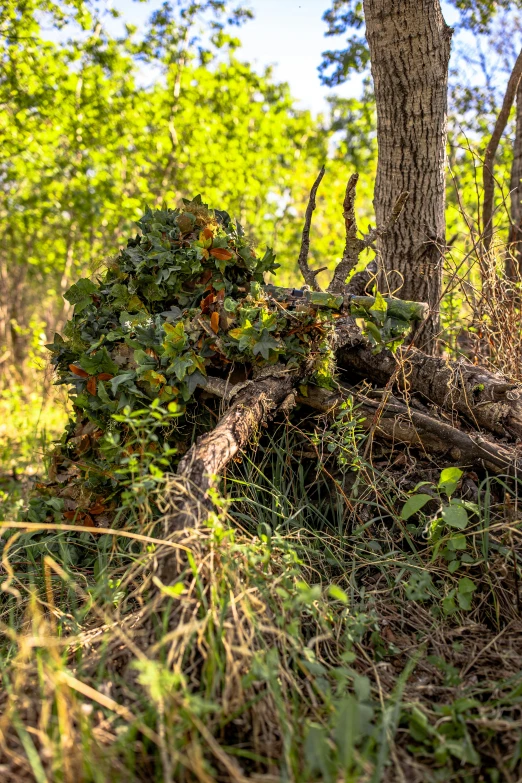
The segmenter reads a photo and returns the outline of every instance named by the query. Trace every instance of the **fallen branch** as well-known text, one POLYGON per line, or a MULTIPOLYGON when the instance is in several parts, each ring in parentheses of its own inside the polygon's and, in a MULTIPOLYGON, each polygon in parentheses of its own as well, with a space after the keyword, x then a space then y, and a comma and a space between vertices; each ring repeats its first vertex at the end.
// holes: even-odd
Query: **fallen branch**
POLYGON ((390 402, 373 400, 355 390, 348 390, 332 392, 318 387, 308 386, 308 396, 297 395, 296 401, 325 413, 333 413, 346 399, 347 395, 353 396, 359 406, 358 411, 367 416, 362 426, 377 438, 422 449, 428 453, 449 454, 453 460, 459 464, 485 469, 493 473, 522 474, 522 461, 514 449, 485 439, 478 433, 472 435, 456 428, 440 419, 415 410, 394 400, 390 402))
MULTIPOLYGON (((166 535, 182 529, 196 527, 207 518, 211 502, 211 490, 215 487, 224 468, 248 443, 258 428, 291 394, 295 376, 286 374, 266 377, 249 383, 238 391, 220 379, 209 379, 206 390, 225 399, 233 399, 232 405, 212 431, 201 436, 182 459, 169 488, 169 496, 164 500, 167 507, 165 517, 166 535)), ((165 557, 161 567, 161 579, 168 583, 169 557, 165 557)))
POLYGON ((483 428, 502 437, 509 437, 514 440, 522 438, 522 389, 516 384, 483 368, 461 361, 450 362, 440 357, 430 356, 412 347, 400 349, 395 355, 385 350, 375 355, 367 345, 355 341, 353 329, 347 329, 347 344, 338 348, 337 355, 338 367, 354 371, 382 386, 393 383, 404 390, 418 392, 428 401, 450 412, 462 414, 475 428, 483 428))
MULTIPOLYGON (((437 417, 420 412, 398 401, 374 400, 353 388, 343 388, 338 391, 332 391, 311 385, 307 385, 307 395, 296 394, 295 402, 327 414, 335 414, 347 397, 351 395, 358 405, 358 412, 366 416, 362 426, 378 439, 422 449, 429 454, 445 454, 460 465, 484 469, 496 474, 522 474, 522 459, 515 450, 511 447, 488 440, 479 433, 470 434, 453 426, 437 417)), ((226 400, 233 394, 234 387, 221 378, 209 378, 204 390, 208 393, 226 400)))

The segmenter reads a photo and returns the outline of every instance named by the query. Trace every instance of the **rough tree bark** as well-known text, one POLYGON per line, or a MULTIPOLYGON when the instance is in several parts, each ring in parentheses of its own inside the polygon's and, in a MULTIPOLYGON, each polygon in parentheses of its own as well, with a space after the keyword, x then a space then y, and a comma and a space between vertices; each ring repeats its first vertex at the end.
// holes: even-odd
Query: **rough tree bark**
POLYGON ((378 241, 381 269, 381 285, 392 291, 400 288, 399 296, 404 299, 429 302, 431 315, 414 336, 416 345, 432 353, 439 328, 438 310, 442 283, 442 255, 445 245, 445 191, 447 88, 451 30, 444 21, 439 0, 364 0, 364 10, 377 108, 378 164, 374 198, 377 225, 385 223, 400 192, 409 192, 403 215, 394 231, 382 236, 378 241))
POLYGON ((506 261, 506 276, 512 280, 520 280, 522 273, 522 80, 518 86, 516 98, 516 126, 513 147, 513 161, 511 171, 510 189, 511 207, 511 222, 508 241, 510 248, 510 254, 506 261))

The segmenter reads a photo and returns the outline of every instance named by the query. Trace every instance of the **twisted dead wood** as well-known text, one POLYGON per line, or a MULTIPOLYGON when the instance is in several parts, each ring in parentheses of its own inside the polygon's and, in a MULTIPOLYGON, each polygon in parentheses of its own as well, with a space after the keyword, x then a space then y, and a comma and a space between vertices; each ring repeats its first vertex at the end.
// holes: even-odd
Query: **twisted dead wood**
POLYGON ((403 389, 418 392, 428 401, 450 412, 461 414, 475 427, 485 429, 496 435, 516 440, 522 438, 522 389, 516 384, 481 367, 462 361, 450 362, 441 357, 430 356, 410 346, 399 350, 395 356, 387 350, 375 355, 367 345, 357 338, 353 328, 345 326, 347 343, 338 347, 337 354, 338 366, 359 374, 382 386, 392 383, 403 389))
MULTIPOLYGON (((256 431, 290 395, 296 378, 289 374, 267 377, 250 383, 231 397, 234 388, 219 379, 209 379, 208 390, 225 399, 233 399, 232 404, 212 431, 200 436, 181 461, 169 487, 168 497, 164 498, 165 512, 165 537, 179 530, 196 527, 207 518, 212 504, 212 490, 216 485, 224 468, 248 443, 256 431)), ((167 551, 160 565, 160 579, 168 584, 172 553, 167 551)))
POLYGON ((372 433, 376 438, 420 448, 430 454, 445 454, 460 465, 484 469, 496 474, 522 475, 522 460, 514 448, 485 439, 480 433, 469 434, 437 418, 415 410, 397 401, 377 401, 353 390, 333 392, 316 387, 309 386, 307 396, 298 395, 295 401, 325 413, 333 413, 346 398, 347 394, 351 394, 359 405, 358 411, 367 417, 362 423, 363 428, 372 433))
POLYGON ((305 221, 302 233, 302 238, 300 251, 298 259, 298 264, 306 284, 313 290, 320 291, 321 289, 317 283, 316 277, 320 270, 312 271, 308 265, 308 258, 310 242, 310 232, 312 216, 316 206, 316 197, 319 186, 325 174, 325 168, 323 165, 312 187, 305 215, 305 221))
MULTIPOLYGON (((419 448, 430 454, 448 455, 451 459, 461 465, 487 470, 496 474, 522 475, 522 458, 513 447, 486 439, 478 432, 468 433, 438 418, 416 410, 394 399, 390 401, 374 400, 354 389, 344 387, 338 391, 331 391, 308 384, 306 397, 298 393, 295 399, 298 403, 324 413, 333 415, 350 394, 359 406, 358 412, 366 417, 361 426, 378 439, 419 448)), ((224 379, 209 378, 205 388, 206 392, 227 400, 233 390, 224 379)))

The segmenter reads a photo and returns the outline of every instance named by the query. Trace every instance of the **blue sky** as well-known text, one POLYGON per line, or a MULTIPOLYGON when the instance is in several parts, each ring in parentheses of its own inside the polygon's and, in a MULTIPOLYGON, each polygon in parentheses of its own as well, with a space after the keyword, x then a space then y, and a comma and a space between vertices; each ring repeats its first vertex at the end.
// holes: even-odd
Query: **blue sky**
MULTIPOLYGON (((341 48, 347 36, 325 38, 326 24, 322 19, 324 12, 331 7, 331 0, 242 0, 242 4, 253 9, 255 16, 254 20, 248 22, 239 29, 238 37, 244 42, 238 56, 261 69, 268 65, 274 66, 275 80, 289 82, 292 93, 300 108, 309 109, 316 113, 326 110, 328 96, 334 93, 345 97, 359 95, 361 88, 361 76, 355 75, 345 84, 330 90, 321 84, 317 70, 322 58, 322 52, 329 48, 341 48)), ((114 0, 114 5, 121 13, 121 20, 140 26, 144 24, 153 9, 161 5, 162 0, 141 3, 134 0, 114 0)), ((447 0, 442 1, 444 17, 449 24, 453 24, 457 17, 455 10, 447 0)))
MULTIPOLYGON (((322 20, 323 13, 331 6, 330 0, 243 0, 242 4, 253 9, 255 16, 254 20, 248 22, 239 29, 238 37, 244 42, 238 56, 261 69, 268 65, 274 66, 275 80, 288 82, 300 108, 310 109, 315 112, 324 111, 327 107, 326 97, 334 92, 344 96, 356 95, 360 91, 361 81, 357 76, 349 83, 332 90, 321 85, 317 69, 321 61, 321 53, 328 48, 338 48, 345 38, 325 38, 326 25, 322 20)), ((115 0, 113 4, 121 13, 121 20, 139 26, 143 25, 153 9, 161 4, 161 0, 153 0, 147 3, 139 3, 134 0, 115 0)))
POLYGON ((357 76, 346 84, 332 90, 321 85, 317 69, 321 61, 321 53, 327 48, 336 48, 345 38, 325 38, 326 25, 322 20, 323 13, 331 6, 330 0, 252 0, 249 4, 255 12, 255 19, 244 26, 240 33, 243 44, 241 55, 258 66, 275 65, 274 75, 278 81, 287 81, 301 108, 307 108, 317 112, 326 109, 326 97, 334 92, 345 97, 359 93, 361 81, 357 76))

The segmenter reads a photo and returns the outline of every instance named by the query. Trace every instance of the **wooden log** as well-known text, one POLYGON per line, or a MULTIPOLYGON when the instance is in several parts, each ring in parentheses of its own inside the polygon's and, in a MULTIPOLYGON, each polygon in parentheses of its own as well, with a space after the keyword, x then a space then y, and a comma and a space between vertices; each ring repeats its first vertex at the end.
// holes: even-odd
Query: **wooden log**
MULTIPOLYGON (((355 389, 344 387, 338 391, 331 391, 308 384, 307 395, 296 394, 296 402, 327 414, 334 414, 350 394, 359 406, 360 413, 367 417, 362 426, 377 438, 422 449, 429 453, 444 454, 461 465, 487 470, 496 474, 522 474, 522 458, 513 447, 486 439, 478 432, 469 433, 455 427, 441 419, 416 410, 394 399, 390 401, 372 399, 355 389)), ((234 389, 224 379, 208 378, 204 391, 227 400, 234 389)))
POLYGON ((418 392, 428 401, 450 412, 461 414, 477 429, 485 429, 499 436, 516 440, 522 438, 522 387, 499 375, 461 360, 453 362, 441 357, 430 356, 411 346, 402 348, 394 355, 386 349, 375 355, 368 345, 357 339, 352 325, 341 325, 336 354, 339 367, 358 374, 382 386, 392 383, 405 390, 418 392))
MULTIPOLYGON (((181 529, 196 527, 207 518, 211 504, 211 490, 216 486, 224 467, 246 446, 257 429, 291 394, 296 377, 289 374, 283 374, 263 378, 249 383, 232 396, 234 389, 222 379, 209 379, 208 389, 212 394, 219 391, 222 398, 232 400, 232 404, 212 431, 199 437, 181 461, 176 474, 170 483, 168 495, 164 500, 165 537, 181 529)), ((171 553, 166 552, 160 563, 160 577, 165 584, 169 581, 171 553)))
POLYGON ((445 454, 460 465, 484 469, 496 474, 520 475, 522 471, 522 459, 513 447, 487 440, 479 433, 467 433, 436 417, 425 414, 394 400, 390 402, 374 400, 352 389, 333 392, 317 387, 309 386, 307 396, 298 395, 295 401, 325 413, 334 413, 349 393, 359 405, 358 412, 367 417, 361 426, 377 438, 422 449, 429 454, 445 454))

